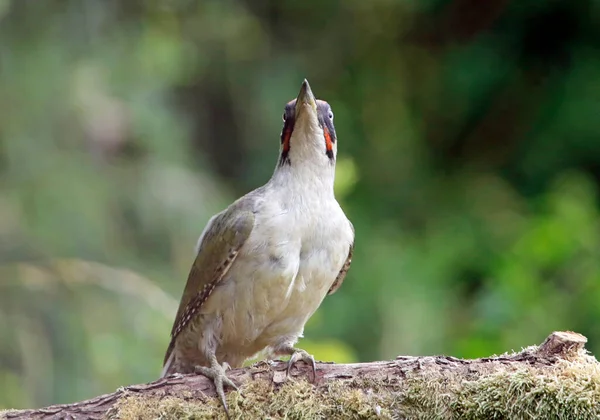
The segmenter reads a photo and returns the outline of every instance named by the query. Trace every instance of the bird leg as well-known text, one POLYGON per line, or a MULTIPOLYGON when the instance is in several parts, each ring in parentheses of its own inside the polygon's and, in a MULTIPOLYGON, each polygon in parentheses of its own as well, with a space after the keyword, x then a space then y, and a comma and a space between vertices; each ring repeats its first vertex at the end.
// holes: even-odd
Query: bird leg
POLYGON ((215 355, 214 354, 210 356, 210 367, 202 366, 195 366, 195 372, 203 375, 213 380, 216 392, 225 410, 228 420, 230 417, 225 397, 224 389, 224 385, 232 388, 238 391, 238 388, 236 384, 226 376, 226 368, 230 368, 226 362, 222 365, 219 364, 215 355))
POLYGON ((307 363, 312 368, 313 378, 312 382, 316 381, 316 364, 313 356, 308 353, 304 350, 296 348, 289 344, 277 349, 277 354, 286 355, 290 355, 287 368, 287 376, 289 376, 291 368, 297 360, 301 360, 307 363))

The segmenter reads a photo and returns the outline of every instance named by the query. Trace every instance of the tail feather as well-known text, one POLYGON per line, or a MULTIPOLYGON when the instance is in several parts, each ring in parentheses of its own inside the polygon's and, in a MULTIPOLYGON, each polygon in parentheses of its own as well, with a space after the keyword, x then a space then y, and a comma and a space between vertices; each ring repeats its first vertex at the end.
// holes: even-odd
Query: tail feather
POLYGON ((160 376, 160 378, 163 378, 173 373, 172 371, 175 353, 175 352, 171 351, 169 356, 166 360, 160 376))

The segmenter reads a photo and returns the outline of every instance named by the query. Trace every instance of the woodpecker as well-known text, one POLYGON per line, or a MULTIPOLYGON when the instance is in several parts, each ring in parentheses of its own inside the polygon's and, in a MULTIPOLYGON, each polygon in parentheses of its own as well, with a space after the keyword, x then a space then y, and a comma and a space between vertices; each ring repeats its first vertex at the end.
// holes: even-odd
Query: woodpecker
POLYGON ((241 367, 244 361, 267 349, 268 356, 289 355, 288 370, 298 359, 309 363, 316 375, 314 357, 294 345, 303 334, 304 326, 325 298, 340 288, 350 266, 354 244, 354 229, 334 196, 334 183, 337 143, 332 109, 327 102, 315 99, 308 82, 304 79, 298 97, 285 105, 279 157, 273 175, 267 183, 239 199, 209 220, 197 243, 195 260, 192 265, 171 332, 171 340, 165 355, 162 377, 177 373, 200 373, 212 379, 220 400, 228 415, 223 385, 238 389, 226 375, 226 367, 241 367))

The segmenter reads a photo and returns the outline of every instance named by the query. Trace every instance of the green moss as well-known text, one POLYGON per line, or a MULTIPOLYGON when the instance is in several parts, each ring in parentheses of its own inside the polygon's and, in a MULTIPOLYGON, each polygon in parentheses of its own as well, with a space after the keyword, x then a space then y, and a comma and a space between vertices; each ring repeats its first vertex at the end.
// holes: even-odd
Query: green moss
POLYGON ((464 419, 468 420, 483 419, 600 419, 600 366, 595 358, 580 353, 578 358, 570 361, 562 360, 555 365, 544 369, 537 369, 525 363, 501 365, 495 370, 483 374, 474 372, 468 379, 454 371, 430 376, 409 378, 397 395, 399 401, 397 415, 412 418, 464 419))
MULTIPOLYGON (((533 419, 546 418, 567 420, 600 418, 600 364, 582 351, 570 360, 560 360, 555 365, 538 369, 526 363, 474 363, 443 370, 424 368, 406 375, 402 380, 387 379, 383 382, 361 379, 334 382, 316 387, 304 381, 291 380, 274 390, 270 383, 262 381, 251 382, 243 386, 242 393, 230 392, 227 397, 233 419, 423 419, 533 419)), ((186 419, 225 418, 224 411, 216 399, 207 397, 204 401, 193 399, 191 394, 180 397, 149 398, 130 394, 124 396, 106 416, 107 420, 186 419)))
POLYGON ((576 419, 588 419, 600 417, 600 368, 595 359, 583 358, 575 362, 560 361, 556 366, 542 373, 530 367, 523 367, 515 371, 504 370, 481 378, 477 380, 465 382, 457 394, 453 409, 461 418, 470 419, 539 418, 576 419))
MULTIPOLYGON (((343 419, 392 418, 383 408, 384 405, 390 406, 393 401, 393 393, 380 394, 361 390, 342 383, 333 383, 319 390, 305 381, 290 382, 284 385, 273 394, 269 384, 259 381, 244 386, 242 392, 243 396, 236 392, 229 393, 227 399, 232 419, 312 419, 316 418, 343 419), (377 417, 378 411, 384 417, 377 417)), ((207 403, 187 401, 171 397, 162 399, 156 398, 149 399, 138 396, 128 396, 120 401, 107 418, 111 420, 148 419, 199 419, 212 418, 225 419, 224 411, 215 399, 210 399, 207 403)))
MULTIPOLYGON (((269 384, 259 381, 243 386, 243 397, 234 391, 227 396, 232 418, 299 419, 390 419, 394 418, 437 419, 525 419, 529 418, 590 419, 600 417, 600 367, 595 358, 582 354, 570 361, 560 361, 552 367, 537 369, 525 364, 498 364, 493 368, 480 365, 483 371, 468 372, 468 367, 461 371, 450 369, 428 373, 418 372, 410 374, 402 381, 382 384, 373 381, 359 380, 331 383, 318 389, 303 381, 289 381, 273 393, 269 384)), ((223 411, 215 399, 210 399, 205 403, 173 398, 147 399, 136 396, 130 396, 121 400, 109 419, 198 419, 211 418, 216 413, 218 418, 225 418, 223 411)))

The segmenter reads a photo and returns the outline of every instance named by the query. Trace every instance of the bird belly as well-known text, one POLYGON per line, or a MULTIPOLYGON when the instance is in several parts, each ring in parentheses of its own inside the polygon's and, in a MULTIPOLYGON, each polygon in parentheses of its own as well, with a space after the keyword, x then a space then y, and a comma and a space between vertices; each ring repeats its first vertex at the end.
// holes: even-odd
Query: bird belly
POLYGON ((227 362, 233 367, 240 365, 247 359, 267 348, 276 349, 285 344, 294 344, 302 335, 306 322, 319 307, 336 278, 346 259, 353 234, 346 219, 337 224, 324 217, 309 226, 301 224, 295 219, 281 221, 275 218, 262 225, 264 230, 262 236, 249 239, 226 276, 215 289, 201 310, 206 320, 201 347, 214 347, 219 362, 227 362))
MULTIPOLYGON (((247 257, 247 264, 253 261, 253 269, 244 268, 245 257, 228 274, 228 279, 211 294, 210 304, 205 307, 203 313, 210 312, 214 327, 204 333, 213 333, 216 344, 216 352, 218 360, 227 362, 232 366, 239 366, 247 359, 268 347, 277 347, 285 343, 295 343, 302 335, 305 323, 321 304, 343 263, 342 254, 334 264, 331 263, 331 253, 327 250, 314 250, 303 259, 300 251, 290 252, 278 259, 276 265, 273 258, 265 259, 262 264, 256 264, 256 258, 247 257), (211 307, 222 308, 218 313, 211 311, 211 307)), ((211 337, 205 334, 205 340, 211 337)))
POLYGON ((202 312, 213 318, 213 331, 217 345, 216 353, 219 360, 228 362, 232 366, 240 365, 243 361, 261 351, 267 346, 260 338, 264 331, 280 314, 292 295, 299 271, 300 262, 298 249, 290 249, 275 255, 267 253, 258 258, 255 254, 241 254, 227 276, 212 294, 202 312))

